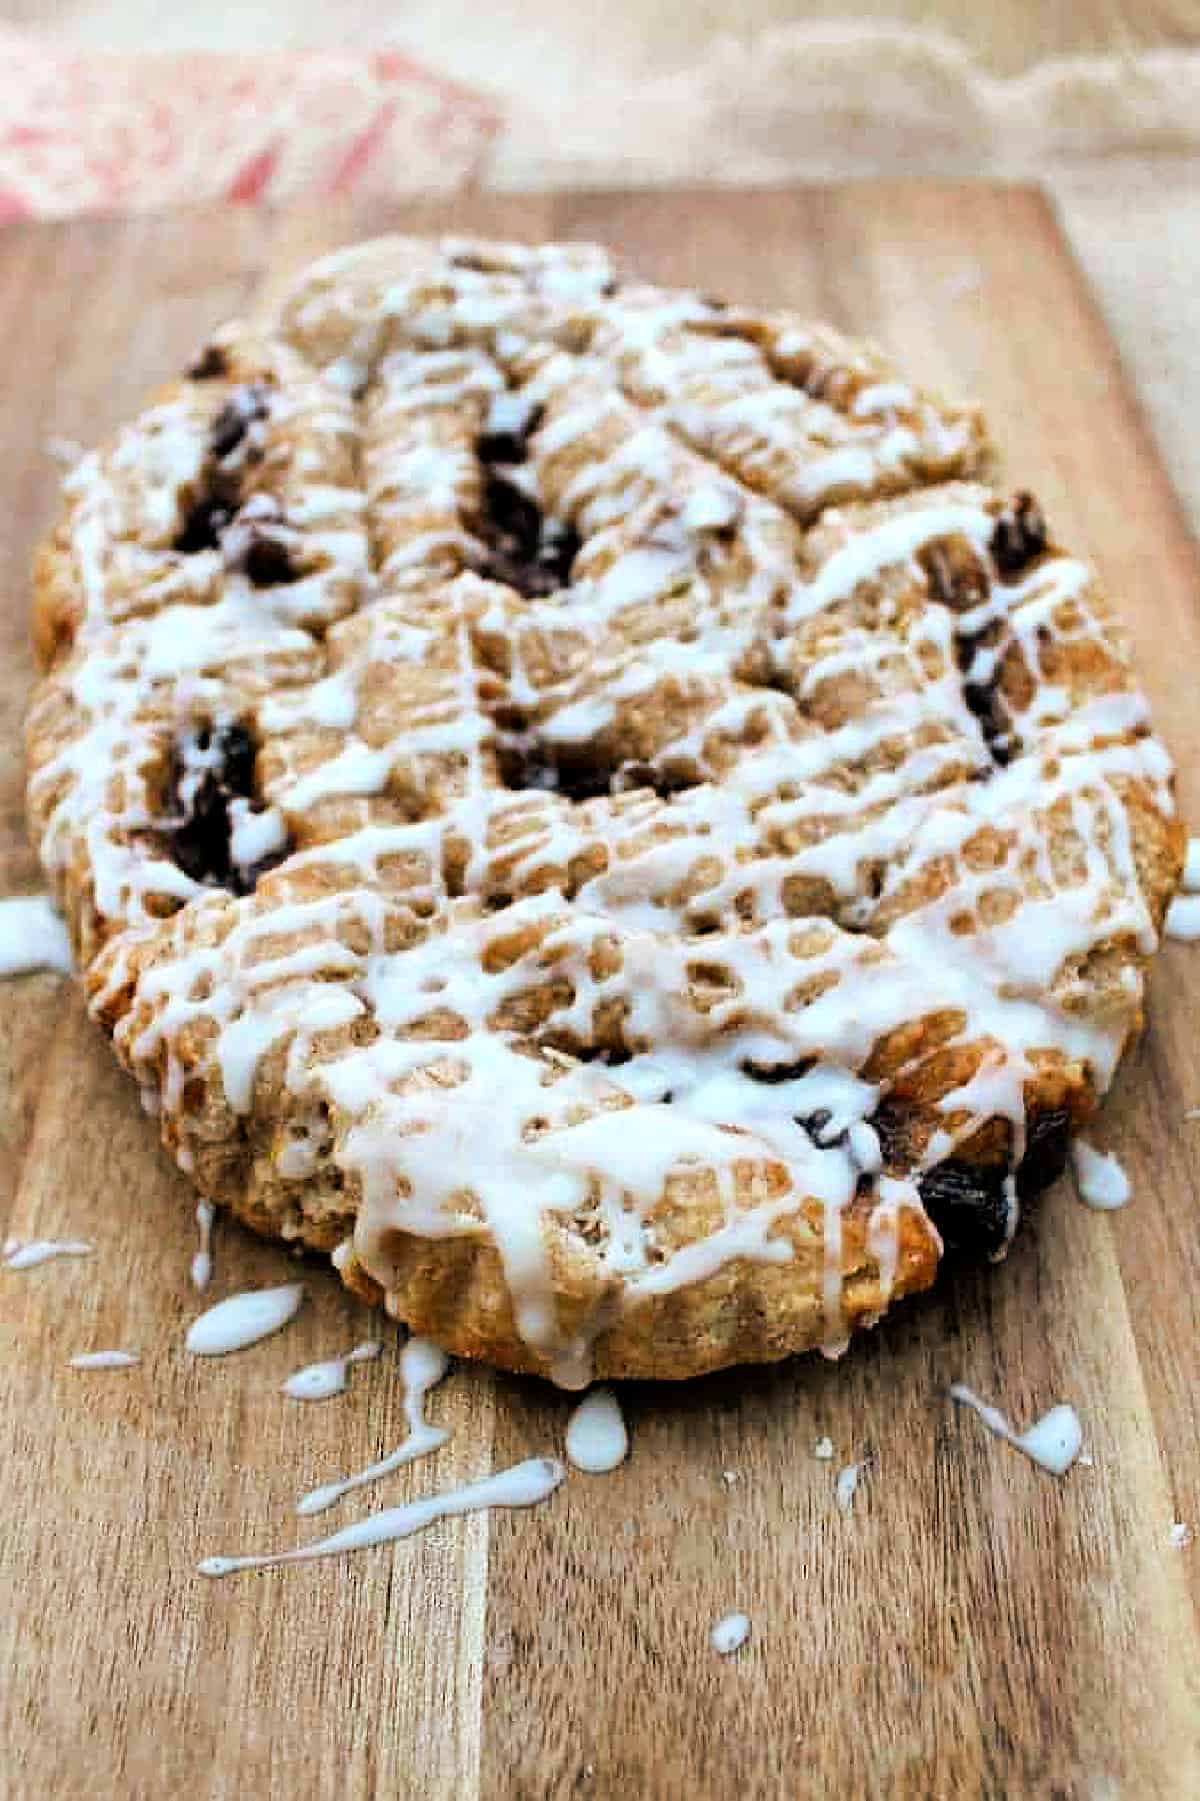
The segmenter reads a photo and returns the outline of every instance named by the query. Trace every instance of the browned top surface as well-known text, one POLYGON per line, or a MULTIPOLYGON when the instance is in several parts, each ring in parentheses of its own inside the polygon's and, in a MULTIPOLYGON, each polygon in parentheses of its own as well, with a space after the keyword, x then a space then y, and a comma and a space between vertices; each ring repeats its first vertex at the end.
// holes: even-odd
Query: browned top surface
MULTIPOLYGON (((288 1333, 230 1363, 194 1363, 182 1353, 192 1239, 188 1195, 67 984, 42 975, 6 987, 0 1025, 0 1181, 12 1233, 93 1237, 94 1258, 0 1277, 0 1709, 14 1794, 762 1795, 1193 1794, 1200 1781, 1196 1596, 1200 1553, 1168 1544, 1171 1520, 1199 1521, 1196 1128, 1182 1119, 1200 1095, 1191 1024, 1200 994, 1200 952, 1170 946, 1153 980, 1154 1026, 1119 1082, 1103 1131, 1134 1179, 1135 1205, 1112 1217, 1087 1212, 1061 1184, 1001 1267, 945 1285, 832 1367, 818 1361, 625 1395, 634 1454, 615 1477, 573 1479, 540 1511, 448 1522, 397 1548, 211 1586, 192 1574, 199 1554, 295 1542, 290 1504, 303 1488, 388 1450, 404 1433, 393 1357, 360 1372, 348 1397, 306 1411, 275 1393, 282 1375, 363 1335, 354 1305, 314 1270, 308 1310, 288 1333), (961 1377, 1026 1421, 1058 1399, 1075 1402, 1095 1461, 1057 1484, 951 1411, 944 1390, 961 1377), (135 1372, 83 1375, 63 1368, 72 1352, 115 1344, 143 1351, 135 1372), (709 1626, 734 1605, 752 1615, 753 1641, 728 1662, 710 1651, 709 1626), (872 1459, 848 1519, 832 1503, 837 1467, 872 1459), (837 1447, 832 1466, 810 1455, 824 1432, 837 1447)), ((496 198, 432 208, 260 217, 247 213, 13 232, 0 238, 0 322, 10 359, 0 403, 0 549, 7 578, 0 699, 0 851, 6 890, 37 885, 21 825, 19 719, 30 676, 25 629, 27 549, 52 510, 55 470, 40 448, 50 432, 95 440, 184 359, 209 326, 320 247, 387 226, 605 238, 658 278, 796 306, 879 336, 917 376, 982 398, 1015 477, 1036 487, 1059 535, 1093 553, 1133 633, 1158 722, 1180 761, 1183 805, 1200 820, 1197 558, 1109 343, 1043 203, 1025 190, 862 186, 772 194, 496 198)), ((456 1433, 436 1459, 390 1480, 371 1505, 387 1504, 559 1445, 569 1403, 545 1389, 464 1369, 453 1374, 430 1410, 456 1433)), ((287 1275, 285 1257, 221 1232, 212 1297, 287 1275)))

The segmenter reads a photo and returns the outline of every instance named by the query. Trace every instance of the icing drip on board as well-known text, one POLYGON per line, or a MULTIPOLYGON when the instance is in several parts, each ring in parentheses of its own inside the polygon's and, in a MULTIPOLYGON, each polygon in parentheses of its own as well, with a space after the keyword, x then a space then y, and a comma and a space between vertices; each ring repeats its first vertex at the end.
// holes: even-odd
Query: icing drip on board
POLYGON ((1168 907, 1164 929, 1167 936, 1173 939, 1188 942, 1200 939, 1200 894, 1190 892, 1176 897, 1168 907))
POLYGON ((81 1371, 126 1369, 137 1365, 141 1361, 138 1353, 119 1350, 106 1350, 73 1355, 68 1361, 68 1367, 81 1371))
POLYGON ((323 1539, 289 1551, 263 1555, 207 1557, 196 1565, 198 1573, 209 1577, 309 1561, 408 1537, 441 1519, 493 1507, 531 1507, 549 1498, 567 1475, 564 1466, 552 1458, 533 1458, 492 1476, 432 1496, 374 1514, 323 1539))
POLYGON ((617 1398, 607 1386, 598 1386, 590 1391, 572 1413, 566 1431, 566 1450, 569 1463, 590 1475, 609 1473, 620 1465, 628 1455, 629 1445, 627 1429, 617 1398))
POLYGON ((47 896, 11 897, 0 901, 0 976, 21 974, 44 969, 72 973, 74 966, 66 925, 47 896))
POLYGON ((427 1456, 448 1441, 450 1435, 448 1429, 431 1425, 424 1418, 424 1404, 427 1394, 446 1374, 450 1362, 439 1347, 422 1338, 410 1338, 400 1354, 400 1372, 405 1388, 404 1407, 408 1429, 404 1442, 392 1453, 351 1476, 315 1488, 300 1498, 296 1505, 297 1515, 308 1516, 324 1511, 349 1493, 376 1481, 405 1465, 427 1456))
POLYGON ((282 1383, 280 1391, 291 1398, 306 1401, 318 1401, 331 1398, 345 1391, 349 1380, 349 1370, 352 1365, 375 1360, 380 1356, 383 1347, 379 1341, 364 1341, 343 1356, 314 1363, 295 1372, 282 1383))
POLYGON ((1057 1476, 1064 1476, 1079 1455, 1082 1442, 1082 1432, 1078 1417, 1070 1405, 1057 1404, 1023 1433, 1018 1434, 999 1410, 983 1401, 964 1384, 952 1384, 949 1392, 952 1400, 975 1411, 990 1432, 1013 1446, 1040 1467, 1057 1476))
POLYGON ((862 1463, 853 1463, 842 1467, 837 1477, 835 1487, 835 1500, 840 1511, 848 1516, 851 1511, 855 1494, 858 1488, 863 1467, 862 1463))
POLYGON ((1114 1156, 1099 1151, 1082 1139, 1077 1139, 1072 1148, 1072 1158, 1077 1187, 1081 1199, 1093 1209, 1108 1211, 1124 1207, 1130 1199, 1130 1184, 1123 1168, 1114 1156))
POLYGON ((741 1648, 748 1640, 751 1630, 751 1621, 745 1613, 735 1611, 727 1614, 715 1623, 710 1632, 710 1640, 714 1650, 721 1656, 729 1656, 741 1648))
POLYGON ((211 1251, 212 1231, 215 1218, 215 1210, 212 1204, 206 1201, 197 1203, 195 1218, 199 1241, 198 1248, 192 1258, 190 1266, 190 1279, 194 1289, 201 1292, 207 1288, 212 1272, 212 1255, 211 1251))
POLYGON ((296 1283, 236 1294, 215 1305, 192 1322, 186 1334, 185 1347, 196 1356, 223 1356, 252 1346, 286 1326, 295 1316, 303 1303, 305 1292, 302 1284, 296 1283))
POLYGON ((10 1240, 6 1244, 2 1267, 15 1271, 27 1270, 56 1259, 85 1257, 92 1254, 94 1247, 90 1242, 79 1240, 41 1240, 22 1243, 10 1240))

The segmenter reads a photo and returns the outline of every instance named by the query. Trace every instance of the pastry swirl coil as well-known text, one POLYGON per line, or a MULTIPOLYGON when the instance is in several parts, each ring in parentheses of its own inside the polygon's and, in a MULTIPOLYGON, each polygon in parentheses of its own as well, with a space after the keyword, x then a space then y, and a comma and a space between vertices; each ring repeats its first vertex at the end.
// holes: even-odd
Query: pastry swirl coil
POLYGON ((388 239, 339 253, 307 271, 272 317, 216 332, 186 375, 67 478, 65 515, 36 560, 34 628, 43 673, 28 718, 30 828, 70 923, 92 1010, 195 1186, 261 1232, 329 1253, 347 1285, 453 1351, 580 1384, 592 1373, 675 1377, 819 1345, 829 1350, 933 1277, 944 1249, 1002 1250, 1024 1199, 1052 1178, 1141 1022, 1144 973, 1182 862, 1171 774, 1094 573, 1057 544, 1032 496, 994 492, 981 417, 912 385, 878 352, 820 327, 638 282, 593 247, 388 239))

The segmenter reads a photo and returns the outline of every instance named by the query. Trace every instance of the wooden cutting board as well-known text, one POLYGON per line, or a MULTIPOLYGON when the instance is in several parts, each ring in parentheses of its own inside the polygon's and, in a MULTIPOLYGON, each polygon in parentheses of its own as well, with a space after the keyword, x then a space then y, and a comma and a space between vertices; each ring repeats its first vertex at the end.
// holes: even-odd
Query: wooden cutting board
MULTIPOLYGON (((1091 1213, 1060 1183, 1000 1267, 959 1276, 861 1341, 848 1357, 624 1392, 633 1455, 615 1476, 576 1476, 542 1509, 446 1522, 394 1548, 212 1584, 193 1574, 201 1554, 297 1543, 296 1495, 393 1447, 404 1433, 393 1345, 338 1401, 306 1408, 277 1392, 287 1372, 353 1344, 370 1323, 322 1270, 304 1270, 311 1301, 293 1328, 235 1360, 198 1362, 183 1354, 193 1233, 189 1195, 67 982, 46 974, 6 985, 0 1012, 0 1212, 14 1235, 92 1238, 95 1256, 0 1278, 0 1690, 5 1792, 21 1796, 857 1796, 1182 1796, 1200 1793, 1199 1552, 1169 1542, 1171 1521, 1200 1522, 1197 1184, 1200 1129, 1183 1118, 1200 1100, 1200 948, 1170 945, 1155 970, 1152 1028, 1120 1079, 1101 1134, 1130 1170, 1135 1204, 1116 1216, 1091 1213), (990 1437, 946 1399, 950 1381, 963 1378, 1025 1422, 1061 1399, 1078 1407, 1093 1462, 1057 1482, 990 1437), (75 1351, 114 1345, 142 1351, 134 1371, 83 1375, 64 1367, 75 1351), (751 1642, 727 1661, 710 1649, 710 1625, 735 1606, 752 1616, 751 1642), (866 1465, 848 1516, 833 1501, 837 1469, 866 1465), (837 1461, 812 1456, 827 1433, 837 1461)), ((54 508, 50 433, 95 441, 184 360, 208 329, 316 251, 370 230, 451 228, 606 239, 656 277, 811 312, 880 337, 916 375, 985 402, 1015 480, 1035 486, 1059 536, 1092 552, 1130 627, 1159 722, 1180 761, 1183 806, 1200 823, 1200 624, 1196 552, 1104 328, 1043 199, 1024 189, 876 185, 764 193, 488 197, 432 207, 219 215, 11 230, 0 238, 0 330, 9 353, 1 397, 0 885, 9 892, 38 885, 22 832, 19 722, 30 673, 25 637, 27 551, 54 508)), ((459 1367, 431 1407, 454 1436, 437 1458, 395 1476, 367 1505, 392 1504, 560 1445, 569 1402, 547 1388, 459 1367)), ((285 1254, 220 1228, 212 1297, 293 1273, 285 1254)))

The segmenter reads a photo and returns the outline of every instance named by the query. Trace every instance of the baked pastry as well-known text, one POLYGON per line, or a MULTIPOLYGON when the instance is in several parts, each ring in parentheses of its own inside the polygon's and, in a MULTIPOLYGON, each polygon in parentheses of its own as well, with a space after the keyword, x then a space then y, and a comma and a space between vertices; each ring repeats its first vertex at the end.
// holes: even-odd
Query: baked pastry
POLYGON ((348 1286, 454 1352, 576 1383, 591 1374, 671 1377, 843 1342, 897 1298, 930 1284, 945 1247, 1001 1252, 1024 1200, 1054 1176, 1141 1022, 1144 975, 1183 857, 1170 773, 1095 576, 1057 544, 1035 500, 982 486, 988 447, 980 415, 911 386, 881 354, 823 328, 633 281, 592 247, 387 239, 329 257, 306 274, 272 318, 216 333, 189 371, 66 481, 67 512, 36 562, 34 621, 43 674, 28 722, 30 824, 69 921, 93 1011, 195 1186, 260 1232, 331 1254, 348 1286))

